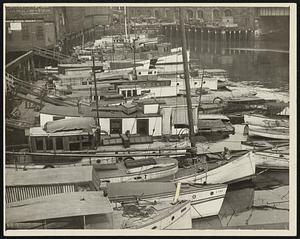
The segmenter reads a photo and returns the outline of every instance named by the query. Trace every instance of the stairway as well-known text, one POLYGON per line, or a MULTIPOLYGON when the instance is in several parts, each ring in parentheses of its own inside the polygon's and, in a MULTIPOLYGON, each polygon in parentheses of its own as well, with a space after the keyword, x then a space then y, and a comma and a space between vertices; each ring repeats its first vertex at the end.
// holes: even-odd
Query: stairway
POLYGON ((81 62, 81 60, 71 56, 65 55, 59 52, 54 51, 47 49, 38 47, 34 47, 33 50, 33 52, 35 55, 59 62, 65 62, 74 63, 81 62))
POLYGON ((57 100, 55 95, 50 95, 45 88, 37 86, 35 84, 24 81, 8 73, 7 72, 5 76, 6 80, 6 91, 8 90, 12 90, 16 92, 16 96, 20 93, 24 94, 25 95, 27 94, 32 95, 41 100, 41 102, 43 101, 52 104, 61 106, 65 105, 66 106, 75 106, 78 104, 77 103, 69 101, 63 101, 58 99, 57 100))

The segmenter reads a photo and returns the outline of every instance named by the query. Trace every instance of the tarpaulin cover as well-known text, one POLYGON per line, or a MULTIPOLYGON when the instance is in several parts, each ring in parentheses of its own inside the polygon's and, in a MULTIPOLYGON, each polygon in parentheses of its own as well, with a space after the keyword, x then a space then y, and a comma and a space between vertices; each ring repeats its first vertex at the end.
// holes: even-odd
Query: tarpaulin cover
POLYGON ((83 130, 85 132, 92 132, 92 128, 96 128, 96 123, 94 119, 95 118, 85 117, 77 117, 79 118, 64 119, 48 122, 44 125, 44 131, 48 132, 46 133, 51 133, 63 131, 79 130, 83 130))

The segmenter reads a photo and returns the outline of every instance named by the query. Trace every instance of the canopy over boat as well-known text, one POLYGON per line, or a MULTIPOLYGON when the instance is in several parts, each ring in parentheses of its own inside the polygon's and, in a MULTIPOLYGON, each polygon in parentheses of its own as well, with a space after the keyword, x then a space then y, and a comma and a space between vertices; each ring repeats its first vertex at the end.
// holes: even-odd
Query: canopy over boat
POLYGON ((10 223, 27 222, 43 220, 63 218, 79 216, 83 216, 105 214, 109 214, 113 212, 111 205, 107 197, 103 197, 101 192, 73 192, 71 193, 59 194, 35 198, 14 203, 10 204, 9 207, 6 207, 6 223, 10 223))
POLYGON ((36 170, 22 171, 6 170, 5 178, 5 182, 6 187, 15 186, 24 186, 43 185, 66 184, 71 184, 87 182, 93 181, 93 166, 85 166, 83 167, 74 167, 56 168, 36 170))
POLYGON ((50 122, 47 122, 44 127, 44 130, 48 133, 53 133, 61 131, 80 130, 82 130, 86 132, 92 132, 92 128, 96 128, 96 123, 94 119, 95 118, 85 117, 77 117, 79 118, 63 119, 59 120, 50 122))

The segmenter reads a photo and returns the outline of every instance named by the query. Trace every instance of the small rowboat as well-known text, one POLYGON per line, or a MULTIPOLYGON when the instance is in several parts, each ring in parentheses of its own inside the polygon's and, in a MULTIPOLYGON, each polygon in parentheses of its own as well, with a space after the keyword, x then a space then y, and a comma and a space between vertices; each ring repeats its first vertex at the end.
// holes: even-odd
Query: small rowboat
POLYGON ((289 138, 289 128, 283 127, 272 127, 274 128, 265 127, 250 125, 246 125, 244 131, 247 135, 247 132, 249 136, 258 136, 266 138, 277 139, 283 139, 288 140, 289 138))
POLYGON ((262 115, 252 114, 254 115, 246 114, 244 116, 244 122, 249 125, 259 126, 266 127, 284 127, 289 128, 289 119, 281 117, 274 118, 270 118, 262 115))

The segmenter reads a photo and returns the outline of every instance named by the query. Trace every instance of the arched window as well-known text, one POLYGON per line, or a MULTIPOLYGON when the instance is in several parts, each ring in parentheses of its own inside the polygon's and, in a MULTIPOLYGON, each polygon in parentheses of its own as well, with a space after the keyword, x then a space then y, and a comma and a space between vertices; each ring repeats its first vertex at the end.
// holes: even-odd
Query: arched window
POLYGON ((160 17, 159 10, 155 10, 154 13, 155 17, 158 18, 160 17))
POLYGON ((225 12, 225 17, 231 17, 232 15, 232 13, 230 9, 226 9, 225 12))
POLYGON ((220 11, 218 9, 214 9, 213 12, 213 21, 219 20, 220 18, 220 11))
POLYGON ((197 18, 199 18, 203 19, 203 16, 204 14, 202 10, 197 10, 197 18))
POLYGON ((188 11, 187 9, 187 14, 189 19, 192 19, 193 17, 193 11, 189 9, 188 11))

